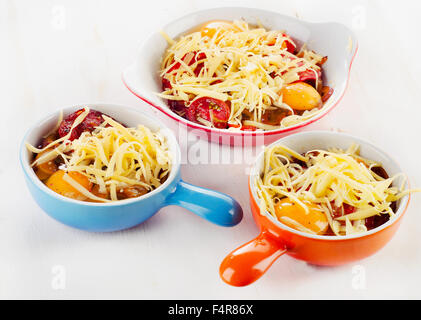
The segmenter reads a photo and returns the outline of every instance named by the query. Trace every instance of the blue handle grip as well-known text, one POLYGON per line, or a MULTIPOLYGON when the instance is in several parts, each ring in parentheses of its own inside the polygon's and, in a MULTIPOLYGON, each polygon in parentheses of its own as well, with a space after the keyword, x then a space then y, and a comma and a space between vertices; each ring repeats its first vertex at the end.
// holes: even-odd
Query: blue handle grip
POLYGON ((169 205, 176 205, 182 207, 211 222, 218 225, 228 227, 234 226, 242 220, 243 214, 242 208, 237 201, 225 194, 208 189, 192 185, 180 180, 174 193, 167 199, 166 204, 169 205))

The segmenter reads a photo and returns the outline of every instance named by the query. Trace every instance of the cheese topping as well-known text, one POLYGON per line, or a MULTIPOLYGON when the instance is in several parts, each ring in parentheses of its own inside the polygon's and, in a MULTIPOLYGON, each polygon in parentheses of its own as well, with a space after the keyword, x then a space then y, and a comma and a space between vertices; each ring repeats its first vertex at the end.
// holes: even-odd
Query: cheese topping
MULTIPOLYGON (((171 158, 166 139, 160 132, 153 132, 143 125, 139 125, 135 128, 127 128, 106 115, 102 115, 104 122, 92 132, 83 132, 79 138, 72 141, 68 140, 73 129, 84 120, 89 112, 89 108, 85 108, 83 112, 77 117, 68 135, 51 143, 44 148, 39 149, 27 144, 27 148, 35 154, 45 152, 37 160, 32 163, 33 167, 52 160, 60 156, 64 162, 63 169, 67 172, 77 172, 85 176, 94 184, 98 185, 100 193, 110 193, 111 202, 118 200, 117 193, 120 189, 129 186, 140 186, 150 191, 160 186, 164 178, 168 176, 171 168, 171 158)), ((63 179, 82 194, 91 200, 109 202, 110 199, 104 199, 96 196, 65 173, 63 179)))
POLYGON ((316 87, 320 84, 318 77, 321 73, 321 64, 324 57, 303 47, 300 52, 296 55, 287 51, 287 42, 295 46, 292 40, 282 31, 268 31, 262 27, 252 28, 245 21, 233 21, 234 28, 226 30, 219 28, 212 37, 203 36, 201 32, 194 32, 181 37, 177 42, 164 35, 170 45, 163 58, 160 75, 170 82, 171 86, 158 95, 164 99, 175 100, 185 100, 187 106, 197 99, 203 97, 209 97, 230 102, 231 110, 228 124, 242 127, 242 112, 246 110, 252 115, 252 119, 248 119, 248 124, 263 130, 268 130, 288 127, 305 121, 321 112, 321 108, 317 108, 298 114, 283 102, 281 91, 283 87, 300 79, 300 72, 314 72, 316 79, 316 87), (292 111, 292 115, 286 116, 279 125, 267 127, 261 123, 264 111, 282 108, 292 111))
MULTIPOLYGON (((382 167, 380 163, 359 157, 359 149, 358 145, 353 145, 347 150, 336 149, 322 150, 312 150, 303 155, 281 145, 276 145, 265 150, 263 173, 255 179, 261 214, 269 214, 276 217, 276 205, 281 199, 288 198, 302 207, 309 214, 308 202, 318 205, 325 214, 331 230, 336 235, 346 235, 362 233, 367 231, 364 219, 379 215, 388 215, 392 218, 395 214, 391 208, 391 204, 411 192, 417 192, 421 190, 404 190, 405 179, 399 187, 392 184, 403 174, 398 174, 389 178, 384 178, 372 171, 373 168, 382 167), (354 208, 352 213, 347 214, 344 210, 344 204, 354 208)), ((306 226, 300 226, 299 230, 303 230, 306 226)))

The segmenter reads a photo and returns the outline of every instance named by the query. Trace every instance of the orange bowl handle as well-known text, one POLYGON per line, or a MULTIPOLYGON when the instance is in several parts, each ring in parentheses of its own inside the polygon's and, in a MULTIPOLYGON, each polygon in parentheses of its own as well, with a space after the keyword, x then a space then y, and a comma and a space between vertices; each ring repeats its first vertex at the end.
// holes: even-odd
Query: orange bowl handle
POLYGON ((227 284, 238 287, 242 286, 246 286, 254 282, 262 276, 266 272, 276 259, 277 259, 287 251, 286 247, 281 243, 273 238, 266 232, 262 232, 258 237, 233 251, 222 261, 220 268, 220 276, 227 284))

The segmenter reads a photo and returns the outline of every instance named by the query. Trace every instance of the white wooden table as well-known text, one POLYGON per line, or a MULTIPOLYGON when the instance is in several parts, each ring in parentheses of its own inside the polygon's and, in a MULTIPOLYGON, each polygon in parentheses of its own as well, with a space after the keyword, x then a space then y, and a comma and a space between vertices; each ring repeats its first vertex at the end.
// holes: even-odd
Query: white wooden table
MULTIPOLYGON (((38 208, 26 188, 18 161, 18 148, 26 128, 45 114, 63 106, 91 102, 107 102, 141 107, 151 114, 155 111, 146 107, 123 86, 120 73, 135 57, 139 43, 150 33, 168 21, 189 12, 213 6, 257 6, 256 1, 183 1, 167 0, 146 2, 123 0, 113 2, 97 0, 51 1, 0 0, 0 147, 0 298, 51 298, 240 299, 351 298, 421 298, 421 238, 421 195, 415 195, 400 230, 390 244, 376 255, 356 264, 335 268, 319 268, 285 257, 280 258, 260 281, 246 288, 233 288, 223 283, 218 276, 219 265, 226 254, 237 246, 253 238, 257 233, 248 205, 246 165, 237 164, 203 165, 183 165, 182 176, 186 181, 228 193, 237 199, 244 208, 245 217, 239 226, 229 229, 214 226, 179 207, 167 207, 145 223, 128 231, 105 234, 88 233, 69 228, 51 219, 38 208)), ((325 118, 307 129, 343 130, 370 140, 399 159, 413 186, 421 186, 420 158, 421 116, 421 69, 419 32, 421 25, 419 17, 420 3, 415 1, 319 1, 311 0, 289 1, 259 0, 260 8, 269 9, 310 21, 337 21, 352 27, 358 36, 360 49, 353 68, 349 88, 340 106, 325 118)))

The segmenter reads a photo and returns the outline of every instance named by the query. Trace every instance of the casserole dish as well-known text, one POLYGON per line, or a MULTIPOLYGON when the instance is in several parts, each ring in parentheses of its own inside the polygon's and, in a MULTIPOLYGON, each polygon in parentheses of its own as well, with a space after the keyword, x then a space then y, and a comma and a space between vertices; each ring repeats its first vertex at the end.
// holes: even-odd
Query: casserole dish
MULTIPOLYGON (((375 229, 359 234, 344 236, 328 236, 311 234, 295 230, 280 222, 271 215, 260 211, 256 189, 255 178, 262 172, 264 157, 263 151, 258 157, 250 175, 249 182, 250 205, 253 217, 260 230, 260 234, 253 240, 235 250, 226 257, 220 267, 220 275, 226 283, 236 286, 244 286, 256 281, 282 254, 287 254, 295 259, 302 260, 314 265, 335 266, 349 263, 363 259, 374 254, 388 243, 397 230, 406 211, 411 196, 406 195, 397 201, 395 215, 392 219, 375 229)), ((272 145, 281 144, 300 153, 317 149, 338 148, 345 149, 354 142, 361 147, 361 156, 379 162, 389 175, 394 176, 402 171, 396 161, 373 145, 361 139, 342 133, 315 131, 296 134, 283 138, 272 145)), ((408 189, 408 184, 401 175, 393 184, 399 185, 405 181, 404 188, 408 189)))
POLYGON ((240 222, 242 217, 242 210, 239 204, 232 198, 224 194, 211 190, 191 185, 181 180, 180 173, 180 151, 179 146, 173 133, 158 121, 138 110, 123 106, 100 104, 88 104, 90 105, 68 107, 63 110, 65 116, 86 106, 104 113, 128 126, 134 126, 141 124, 155 131, 159 130, 166 138, 172 158, 171 169, 168 177, 163 184, 145 195, 135 198, 107 203, 98 203, 75 200, 63 196, 49 189, 37 176, 31 166, 33 155, 26 147, 26 142, 36 146, 43 135, 51 131, 58 122, 60 111, 56 112, 48 116, 43 120, 36 123, 28 132, 23 140, 20 151, 20 160, 27 185, 33 197, 38 204, 48 215, 61 222, 72 227, 89 231, 104 232, 122 230, 138 225, 152 216, 162 208, 169 205, 177 205, 187 209, 207 220, 222 226, 233 226, 240 222))

